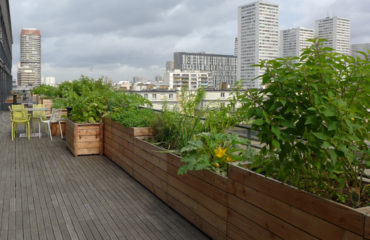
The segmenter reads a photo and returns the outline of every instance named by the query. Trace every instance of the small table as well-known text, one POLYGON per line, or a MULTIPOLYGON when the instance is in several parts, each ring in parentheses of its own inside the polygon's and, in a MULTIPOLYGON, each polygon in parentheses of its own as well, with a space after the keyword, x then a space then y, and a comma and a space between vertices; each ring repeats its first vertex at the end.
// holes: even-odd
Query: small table
MULTIPOLYGON (((50 108, 23 108, 28 110, 28 112, 39 111, 50 111, 50 108)), ((31 133, 31 137, 37 137, 41 136, 41 132, 39 136, 39 133, 31 133)), ((26 133, 20 133, 19 136, 20 138, 27 137, 26 133)), ((15 109, 12 111, 20 111, 23 109, 15 109)), ((32 122, 32 118, 31 116, 31 121, 30 125, 32 126, 33 125, 32 122)))

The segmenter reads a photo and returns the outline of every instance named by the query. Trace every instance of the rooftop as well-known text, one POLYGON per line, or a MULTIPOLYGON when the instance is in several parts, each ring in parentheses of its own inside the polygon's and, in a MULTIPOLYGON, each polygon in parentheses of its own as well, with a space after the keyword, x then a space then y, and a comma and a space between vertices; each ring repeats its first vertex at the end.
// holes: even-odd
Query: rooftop
POLYGON ((1 148, 0 165, 0 239, 89 239, 208 239, 203 233, 166 205, 118 166, 104 156, 85 156, 75 158, 67 149, 63 140, 56 136, 51 142, 48 137, 38 138, 33 138, 29 141, 25 138, 16 138, 13 142, 10 137, 10 127, 9 112, 0 112, 0 144, 1 148))

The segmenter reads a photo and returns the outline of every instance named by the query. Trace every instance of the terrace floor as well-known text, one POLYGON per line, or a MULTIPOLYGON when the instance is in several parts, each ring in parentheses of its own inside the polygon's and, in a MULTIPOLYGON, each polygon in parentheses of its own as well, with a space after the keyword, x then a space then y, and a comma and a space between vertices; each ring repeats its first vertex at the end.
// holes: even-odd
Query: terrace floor
POLYGON ((84 156, 75 158, 67 149, 64 141, 56 136, 52 141, 47 137, 33 138, 29 141, 25 138, 17 138, 13 142, 10 137, 10 121, 8 112, 0 112, 0 240, 31 239, 126 239, 208 239, 205 235, 157 198, 140 184, 133 179, 122 169, 103 156, 84 156))

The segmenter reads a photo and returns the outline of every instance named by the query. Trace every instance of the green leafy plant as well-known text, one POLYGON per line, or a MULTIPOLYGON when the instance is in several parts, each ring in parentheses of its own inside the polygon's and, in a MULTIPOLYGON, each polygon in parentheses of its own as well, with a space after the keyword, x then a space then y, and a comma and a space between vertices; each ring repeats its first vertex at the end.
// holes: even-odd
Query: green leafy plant
POLYGON ((177 152, 189 142, 187 141, 194 140, 196 134, 204 131, 205 129, 202 119, 205 113, 201 106, 201 103, 204 97, 205 93, 204 89, 198 89, 195 93, 189 92, 183 89, 180 100, 179 105, 170 110, 168 108, 167 104, 164 105, 162 114, 157 114, 151 123, 155 133, 155 141, 159 143, 164 148, 173 150, 177 152))
POLYGON ((228 167, 228 163, 251 160, 254 154, 253 150, 246 145, 250 142, 246 139, 244 139, 235 134, 225 133, 218 133, 213 131, 206 133, 201 133, 197 135, 196 140, 189 141, 188 144, 181 149, 181 161, 186 164, 178 169, 178 174, 184 174, 190 171, 197 171, 205 169, 208 169, 226 177, 228 167))
POLYGON ((259 131, 259 139, 264 145, 251 167, 259 171, 293 185, 321 196, 354 206, 366 205, 370 203, 369 196, 365 192, 365 183, 361 180, 365 169, 370 167, 369 152, 367 143, 369 135, 369 94, 370 90, 369 59, 363 59, 342 55, 322 46, 323 40, 314 39, 311 46, 304 51, 300 58, 282 58, 266 62, 262 61, 258 66, 267 70, 262 77, 265 90, 252 90, 242 98, 242 103, 248 106, 248 118, 254 119, 252 127, 259 131))
POLYGON ((57 88, 53 86, 45 85, 41 84, 43 85, 38 86, 31 90, 31 94, 36 94, 42 97, 45 97, 52 98, 57 96, 57 88))
POLYGON ((115 112, 110 114, 111 119, 120 123, 124 126, 129 127, 148 127, 150 122, 153 118, 154 117, 154 113, 152 109, 138 108, 129 108, 119 112, 115 112))

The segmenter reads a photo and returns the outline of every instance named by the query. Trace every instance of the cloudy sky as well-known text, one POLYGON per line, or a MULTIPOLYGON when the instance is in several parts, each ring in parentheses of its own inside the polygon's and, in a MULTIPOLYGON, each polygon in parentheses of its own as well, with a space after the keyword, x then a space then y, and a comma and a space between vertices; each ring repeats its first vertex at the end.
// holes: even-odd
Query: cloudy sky
MULTIPOLYGON (((174 51, 205 52, 224 54, 233 54, 234 39, 237 34, 237 6, 253 2, 249 0, 108 0, 102 1, 92 0, 10 0, 10 7, 14 41, 13 48, 13 73, 16 77, 16 64, 19 60, 19 36, 22 28, 39 28, 42 35, 42 76, 56 76, 57 82, 76 79, 82 74, 94 77, 108 76, 115 81, 130 80, 135 76, 139 76, 151 79, 156 75, 162 75, 165 67, 165 62, 172 59, 174 51)), ((339 16, 351 19, 352 33, 351 38, 352 43, 370 42, 370 0, 270 0, 279 4, 280 29, 302 26, 314 28, 314 20, 328 16, 339 16)))

